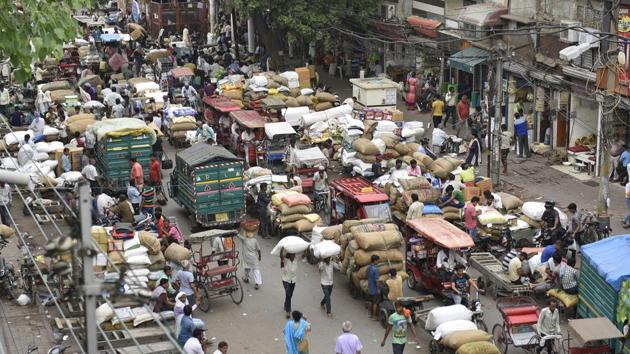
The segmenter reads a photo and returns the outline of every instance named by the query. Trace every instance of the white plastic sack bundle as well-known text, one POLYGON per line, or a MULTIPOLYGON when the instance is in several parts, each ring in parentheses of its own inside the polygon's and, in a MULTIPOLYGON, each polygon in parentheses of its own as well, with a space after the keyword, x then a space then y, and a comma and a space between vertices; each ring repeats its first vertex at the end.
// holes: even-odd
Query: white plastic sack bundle
MULTIPOLYGON (((533 220, 540 221, 545 210, 544 203, 540 202, 534 202, 530 201, 524 203, 521 209, 526 216, 533 220)), ((566 228, 568 224, 568 218, 566 214, 562 211, 556 207, 555 209, 559 214, 561 225, 566 228)))
POLYGON ((52 170, 53 169, 58 165, 58 161, 56 160, 47 160, 42 162, 42 166, 46 166, 52 170))
POLYGON ((10 157, 5 157, 0 160, 0 162, 3 168, 8 169, 15 170, 19 168, 18 160, 16 158, 10 157))
POLYGON ((69 171, 71 172, 66 172, 61 175, 62 178, 67 181, 71 183, 75 183, 79 181, 79 180, 82 176, 81 172, 75 171, 69 171))
POLYGON ((386 146, 385 142, 381 139, 373 139, 372 142, 378 149, 380 154, 382 154, 385 152, 386 146))
POLYGON ((32 137, 33 137, 34 133, 30 130, 26 130, 28 131, 18 131, 7 134, 4 136, 4 140, 6 145, 10 145, 17 144, 24 141, 24 136, 27 134, 32 137))
POLYGON ((303 115, 308 114, 310 111, 308 107, 304 106, 305 107, 289 107, 282 110, 283 118, 284 116, 285 121, 289 123, 293 126, 300 126, 300 121, 303 115))
POLYGON ((39 142, 35 144, 35 150, 38 152, 48 153, 50 151, 50 147, 49 143, 45 142, 39 142))
POLYGON ((325 121, 343 116, 347 114, 351 114, 353 109, 351 105, 343 105, 323 111, 315 112, 306 114, 301 117, 301 124, 303 127, 307 127, 319 121, 325 121))
POLYGON ((312 95, 314 92, 314 90, 310 88, 305 88, 300 90, 301 95, 308 96, 308 95, 312 95))
POLYGON ((297 72, 293 71, 288 71, 280 74, 280 76, 285 77, 288 81, 288 85, 289 89, 296 88, 300 87, 299 82, 299 76, 297 72))
POLYGON ((31 146, 26 144, 21 147, 17 155, 18 163, 23 166, 33 158, 34 154, 34 152, 31 146))
POLYGON ((263 75, 256 75, 258 76, 254 76, 252 79, 253 84, 258 87, 267 87, 268 83, 268 79, 263 75))
POLYGON ((341 249, 340 245, 336 244, 333 240, 324 240, 312 247, 314 256, 321 259, 339 255, 341 249))
POLYGON ((62 142, 58 141, 55 141, 48 143, 49 147, 49 151, 54 151, 59 149, 63 149, 64 146, 62 142))
POLYGON ((303 252, 309 247, 309 243, 297 236, 286 236, 278 242, 278 244, 271 250, 270 254, 275 256, 279 256, 281 249, 285 249, 285 253, 298 253, 303 252))
POLYGON ((47 152, 35 152, 32 159, 40 162, 45 161, 49 159, 49 156, 47 152))
POLYGON ((45 126, 43 133, 45 135, 55 135, 59 134, 59 129, 53 127, 47 126, 45 126))
POLYGON ((472 312, 463 305, 459 304, 454 305, 438 307, 430 311, 428 315, 427 320, 425 324, 425 329, 431 331, 435 330, 442 324, 450 321, 459 320, 465 320, 470 321, 472 317, 472 312))
POLYGON ((391 133, 395 132, 398 128, 398 126, 395 122, 387 120, 380 120, 382 121, 378 121, 376 129, 376 131, 383 132, 389 132, 391 133))
POLYGON ((21 306, 25 306, 31 303, 31 300, 29 296, 25 294, 21 294, 16 300, 17 304, 21 306))
POLYGON ((417 135, 423 135, 425 131, 422 122, 415 121, 411 121, 409 122, 405 122, 401 131, 401 136, 404 138, 408 138, 413 137, 417 135))
POLYGON ((436 340, 441 340, 439 339, 445 337, 450 334, 458 331, 467 330, 473 330, 478 328, 475 323, 471 321, 467 320, 455 320, 453 321, 449 321, 444 323, 437 327, 437 329, 433 332, 433 338, 436 340))
POLYGON ((322 232, 325 228, 326 230, 326 226, 315 226, 312 231, 311 238, 311 246, 313 246, 321 242, 322 238, 322 232))
POLYGON ((96 322, 99 325, 103 323, 112 319, 114 315, 114 310, 108 303, 104 303, 98 307, 95 312, 96 312, 95 316, 96 322))

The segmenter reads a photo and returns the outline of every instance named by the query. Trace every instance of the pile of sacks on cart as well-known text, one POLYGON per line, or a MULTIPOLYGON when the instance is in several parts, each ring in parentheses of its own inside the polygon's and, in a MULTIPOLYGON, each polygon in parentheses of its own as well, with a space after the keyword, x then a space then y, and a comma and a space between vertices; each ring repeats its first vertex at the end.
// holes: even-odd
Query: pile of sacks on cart
MULTIPOLYGON (((132 232, 132 236, 119 239, 113 236, 114 228, 107 227, 93 226, 91 230, 92 239, 98 248, 98 252, 94 266, 95 276, 108 283, 121 284, 121 291, 143 297, 149 300, 158 280, 164 276, 164 269, 167 264, 176 272, 182 268, 182 262, 192 260, 192 254, 191 250, 177 243, 172 243, 168 246, 159 239, 156 233, 145 231, 132 232), (122 274, 121 269, 126 269, 122 274)), ((147 322, 153 321, 155 315, 142 306, 134 308, 125 307, 114 309, 105 304, 97 309, 97 322, 101 323, 110 322, 114 326, 122 322, 126 322, 135 327, 147 322)), ((158 314, 162 320, 175 319, 171 310, 158 314)))
POLYGON ((220 94, 228 97, 236 104, 245 109, 260 111, 263 107, 262 100, 266 98, 274 98, 283 102, 286 107, 294 108, 305 107, 308 114, 309 110, 322 111, 332 108, 334 103, 337 99, 334 95, 321 91, 316 92, 311 88, 310 75, 307 68, 296 68, 295 71, 287 71, 282 73, 270 72, 259 72, 248 78, 242 75, 229 75, 217 82, 217 89, 220 94))

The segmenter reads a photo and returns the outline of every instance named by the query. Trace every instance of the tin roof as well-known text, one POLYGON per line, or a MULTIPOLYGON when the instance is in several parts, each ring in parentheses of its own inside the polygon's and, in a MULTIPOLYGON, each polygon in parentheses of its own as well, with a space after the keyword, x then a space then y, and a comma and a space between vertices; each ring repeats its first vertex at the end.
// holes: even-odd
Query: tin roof
POLYGON ((260 115, 257 111, 249 110, 243 110, 230 113, 231 117, 236 120, 238 124, 250 129, 261 128, 265 127, 266 119, 260 115))
POLYGON ((356 200, 358 203, 367 203, 389 201, 389 197, 380 189, 372 184, 367 180, 361 177, 350 177, 344 178, 337 179, 331 182, 331 186, 356 200))
POLYGON ((207 163, 215 161, 241 161, 242 159, 236 156, 222 146, 216 145, 212 145, 201 143, 194 144, 190 147, 177 153, 176 156, 180 158, 191 167, 195 167, 207 163))

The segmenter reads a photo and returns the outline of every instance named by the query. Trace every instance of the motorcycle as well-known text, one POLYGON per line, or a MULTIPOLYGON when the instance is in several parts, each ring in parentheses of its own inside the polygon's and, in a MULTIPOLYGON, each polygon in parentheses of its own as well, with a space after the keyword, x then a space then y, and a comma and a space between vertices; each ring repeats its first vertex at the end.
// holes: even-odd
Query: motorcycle
POLYGON ((577 243, 574 237, 564 228, 560 228, 556 235, 553 235, 551 230, 547 228, 543 228, 536 233, 533 238, 533 242, 536 247, 540 248, 545 247, 554 243, 558 239, 562 241, 562 249, 565 250, 571 251, 573 258, 576 254, 578 249, 577 243))
POLYGON ((0 288, 11 300, 16 298, 16 292, 15 294, 16 284, 15 273, 13 265, 9 263, 7 263, 3 257, 0 257, 0 288))

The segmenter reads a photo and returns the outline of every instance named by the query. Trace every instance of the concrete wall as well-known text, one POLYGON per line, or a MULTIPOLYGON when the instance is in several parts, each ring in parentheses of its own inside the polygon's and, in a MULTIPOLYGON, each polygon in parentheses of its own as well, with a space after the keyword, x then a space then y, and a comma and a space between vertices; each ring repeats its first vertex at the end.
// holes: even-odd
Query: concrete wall
POLYGON ((572 93, 571 98, 571 111, 576 113, 576 118, 572 119, 571 120, 570 142, 569 146, 574 146, 575 140, 583 136, 597 133, 598 105, 596 101, 583 98, 572 93))
POLYGON ((518 1, 511 1, 510 6, 509 13, 514 15, 532 18, 536 15, 536 6, 537 0, 520 0, 518 1))

